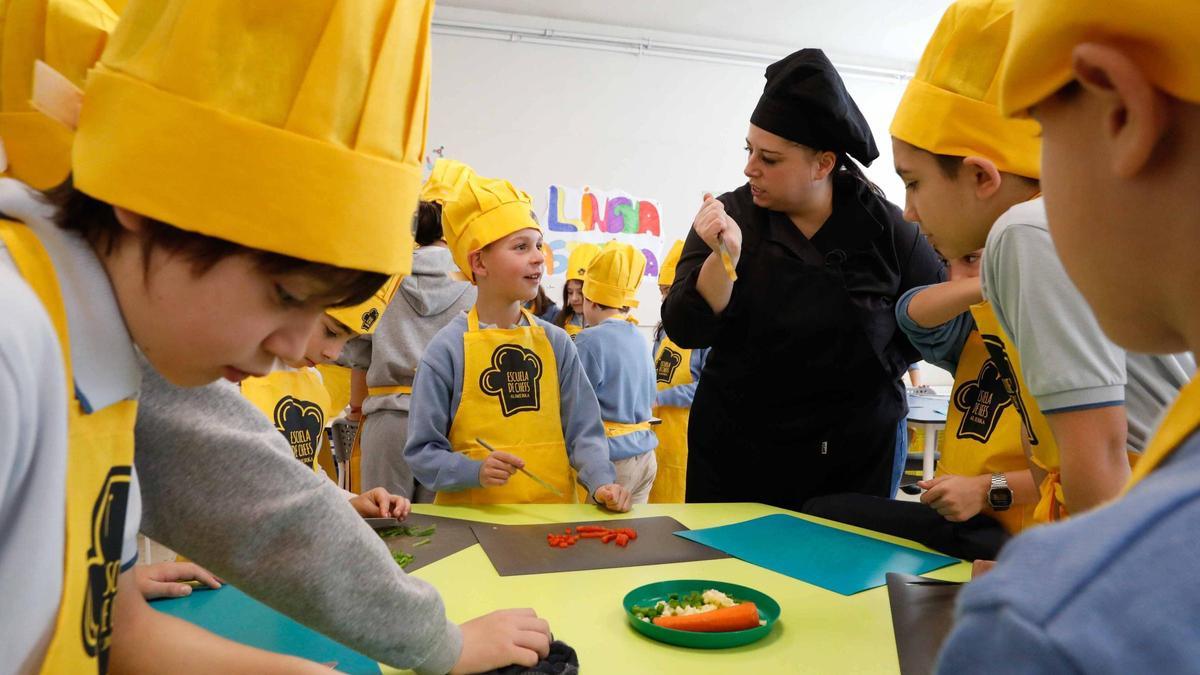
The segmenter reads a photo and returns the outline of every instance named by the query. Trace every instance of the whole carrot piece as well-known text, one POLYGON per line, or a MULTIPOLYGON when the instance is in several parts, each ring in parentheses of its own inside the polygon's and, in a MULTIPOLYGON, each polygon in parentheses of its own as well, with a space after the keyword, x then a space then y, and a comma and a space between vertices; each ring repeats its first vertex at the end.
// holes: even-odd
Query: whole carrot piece
POLYGON ((751 629, 759 626, 759 617, 756 606, 751 602, 743 602, 736 605, 702 613, 683 616, 657 617, 653 619, 653 624, 666 628, 697 632, 724 632, 751 629))

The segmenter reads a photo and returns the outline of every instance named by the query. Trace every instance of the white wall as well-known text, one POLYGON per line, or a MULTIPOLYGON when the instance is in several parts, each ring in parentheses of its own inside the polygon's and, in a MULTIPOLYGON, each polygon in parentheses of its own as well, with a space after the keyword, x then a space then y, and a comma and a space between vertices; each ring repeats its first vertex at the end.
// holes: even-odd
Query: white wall
MULTIPOLYGON (((743 184, 744 140, 749 118, 763 86, 763 68, 434 34, 429 146, 445 146, 446 155, 470 164, 483 175, 507 178, 533 196, 537 212, 544 215, 549 184, 619 190, 660 202, 664 244, 686 235, 704 191, 728 191, 743 184)), ((845 83, 872 126, 881 155, 866 173, 895 201, 903 199, 903 187, 892 171, 888 123, 906 84, 902 81, 846 76, 845 83)), ((642 304, 636 312, 643 326, 658 323, 658 288, 647 282, 638 294, 642 304)), ((553 278, 545 285, 552 298, 561 299, 561 282, 553 278)))

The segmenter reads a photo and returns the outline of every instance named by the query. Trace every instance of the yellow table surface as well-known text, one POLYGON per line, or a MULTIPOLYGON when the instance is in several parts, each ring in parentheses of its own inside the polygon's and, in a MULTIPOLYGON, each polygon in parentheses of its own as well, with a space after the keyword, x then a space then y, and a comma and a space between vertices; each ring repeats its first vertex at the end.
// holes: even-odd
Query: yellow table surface
MULTIPOLYGON (((412 573, 434 585, 442 594, 449 618, 459 623, 500 608, 531 607, 550 623, 554 635, 577 650, 583 673, 898 673, 899 669, 886 586, 847 597, 733 558, 717 560, 548 574, 500 577, 478 544, 412 573), (722 650, 695 650, 659 643, 641 635, 627 623, 621 601, 627 592, 649 582, 690 578, 723 581, 752 587, 773 597, 781 605, 781 616, 769 637, 748 646, 722 650)), ((760 504, 707 504, 637 505, 630 514, 612 514, 587 505, 508 505, 483 507, 413 506, 420 513, 502 524, 530 524, 669 515, 692 529, 724 525, 775 513, 785 513, 927 551, 913 542, 760 504)), ((928 577, 966 582, 970 575, 970 564, 960 563, 929 573, 928 577)), ((384 674, 406 672, 383 666, 384 674)))

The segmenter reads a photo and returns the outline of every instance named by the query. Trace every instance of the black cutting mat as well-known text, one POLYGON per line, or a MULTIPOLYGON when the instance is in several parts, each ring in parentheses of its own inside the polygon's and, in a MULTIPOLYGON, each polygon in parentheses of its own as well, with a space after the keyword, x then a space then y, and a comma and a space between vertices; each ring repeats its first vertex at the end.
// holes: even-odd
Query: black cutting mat
POLYGON ((963 584, 936 580, 906 574, 888 573, 886 577, 901 675, 927 675, 933 673, 941 646, 953 625, 955 601, 963 584))
POLYGON ((425 526, 436 524, 437 528, 436 532, 426 537, 395 536, 383 539, 391 551, 402 551, 413 556, 414 560, 404 569, 408 572, 412 572, 478 543, 471 527, 474 523, 466 520, 437 516, 412 513, 400 525, 425 526), (421 546, 414 545, 425 538, 429 539, 429 543, 421 546))
POLYGON ((477 523, 471 525, 477 539, 500 576, 510 576, 624 567, 728 558, 726 553, 674 535, 676 531, 689 529, 671 517, 648 517, 630 519, 525 525, 500 525, 477 523), (610 528, 634 528, 639 537, 620 548, 614 541, 603 545, 599 539, 580 539, 575 545, 565 549, 549 547, 546 537, 549 533, 562 534, 567 527, 573 530, 580 525, 598 525, 610 528))

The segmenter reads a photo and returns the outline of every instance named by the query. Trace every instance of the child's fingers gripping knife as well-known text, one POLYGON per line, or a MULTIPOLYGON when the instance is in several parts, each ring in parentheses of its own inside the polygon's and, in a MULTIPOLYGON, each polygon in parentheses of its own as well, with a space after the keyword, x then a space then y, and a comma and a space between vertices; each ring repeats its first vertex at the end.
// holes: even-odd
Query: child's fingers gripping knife
POLYGON ((480 470, 480 482, 484 487, 505 485, 513 474, 518 470, 524 467, 524 461, 518 456, 502 451, 492 452, 485 460, 480 470))

